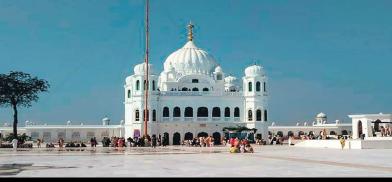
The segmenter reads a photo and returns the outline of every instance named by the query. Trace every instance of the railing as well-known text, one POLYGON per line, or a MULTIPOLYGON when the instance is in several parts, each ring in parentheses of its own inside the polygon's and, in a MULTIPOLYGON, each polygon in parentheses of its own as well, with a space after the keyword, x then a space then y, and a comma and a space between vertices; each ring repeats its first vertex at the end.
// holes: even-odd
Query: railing
POLYGON ((199 117, 198 116, 197 121, 207 121, 208 119, 208 117, 199 117))
POLYGON ((163 116, 162 121, 169 121, 171 119, 168 117, 164 117, 163 116))
POLYGON ((193 121, 193 117, 185 117, 184 120, 187 121, 193 121))
POLYGON ((234 117, 234 121, 240 121, 240 118, 238 117, 234 117))
POLYGON ((230 121, 231 118, 230 117, 226 117, 225 116, 224 121, 230 121))
POLYGON ((220 92, 202 91, 161 91, 160 94, 162 96, 243 96, 243 93, 241 92, 220 92))
POLYGON ((212 117, 212 120, 215 121, 220 121, 222 119, 219 117, 212 117))
POLYGON ((173 121, 180 121, 180 117, 173 117, 173 121))

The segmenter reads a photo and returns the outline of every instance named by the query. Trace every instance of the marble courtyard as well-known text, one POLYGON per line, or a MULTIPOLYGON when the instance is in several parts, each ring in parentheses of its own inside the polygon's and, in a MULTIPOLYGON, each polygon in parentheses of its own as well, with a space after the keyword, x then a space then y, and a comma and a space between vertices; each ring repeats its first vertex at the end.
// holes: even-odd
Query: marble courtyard
POLYGON ((90 148, 80 149, 74 149, 74 151, 60 151, 56 149, 39 148, 29 149, 19 149, 15 152, 10 149, 0 149, 0 177, 150 177, 254 177, 342 177, 350 176, 359 177, 392 177, 392 159, 390 155, 391 149, 349 150, 306 148, 270 145, 270 146, 255 146, 255 153, 248 153, 230 154, 227 147, 198 148, 200 147, 186 147, 146 148, 125 148, 121 151, 109 148, 98 147, 94 150, 90 148))

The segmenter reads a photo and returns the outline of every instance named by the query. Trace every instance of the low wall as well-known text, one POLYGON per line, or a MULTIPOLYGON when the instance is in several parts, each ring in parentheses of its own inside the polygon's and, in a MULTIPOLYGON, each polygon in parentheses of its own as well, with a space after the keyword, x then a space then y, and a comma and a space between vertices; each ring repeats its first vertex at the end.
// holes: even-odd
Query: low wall
MULTIPOLYGON (((344 149, 392 149, 392 140, 346 140, 345 144, 344 149)), ((342 147, 339 140, 304 140, 295 144, 295 147, 318 148, 326 148, 337 149, 341 149, 342 147)))

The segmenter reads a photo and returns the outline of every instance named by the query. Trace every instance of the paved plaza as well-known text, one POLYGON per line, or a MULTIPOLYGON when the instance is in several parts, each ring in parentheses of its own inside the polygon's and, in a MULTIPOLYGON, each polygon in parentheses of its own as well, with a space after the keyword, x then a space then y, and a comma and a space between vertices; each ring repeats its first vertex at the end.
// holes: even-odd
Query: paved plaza
POLYGON ((198 147, 175 147, 171 146, 164 148, 127 148, 120 150, 99 147, 94 150, 88 147, 83 149, 75 149, 67 151, 59 151, 59 149, 21 149, 17 152, 10 149, 0 149, 0 177, 173 177, 293 177, 341 177, 350 176, 379 177, 392 176, 392 149, 345 150, 329 149, 301 148, 285 146, 255 146, 255 153, 248 153, 230 154, 227 147, 202 148, 198 147))

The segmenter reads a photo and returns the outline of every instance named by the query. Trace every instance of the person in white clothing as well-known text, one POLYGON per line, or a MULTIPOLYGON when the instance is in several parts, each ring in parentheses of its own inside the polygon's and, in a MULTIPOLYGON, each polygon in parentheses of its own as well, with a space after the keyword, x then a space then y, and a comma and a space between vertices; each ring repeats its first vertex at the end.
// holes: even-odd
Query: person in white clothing
POLYGON ((12 141, 13 149, 16 150, 18 142, 18 141, 15 137, 12 141))

